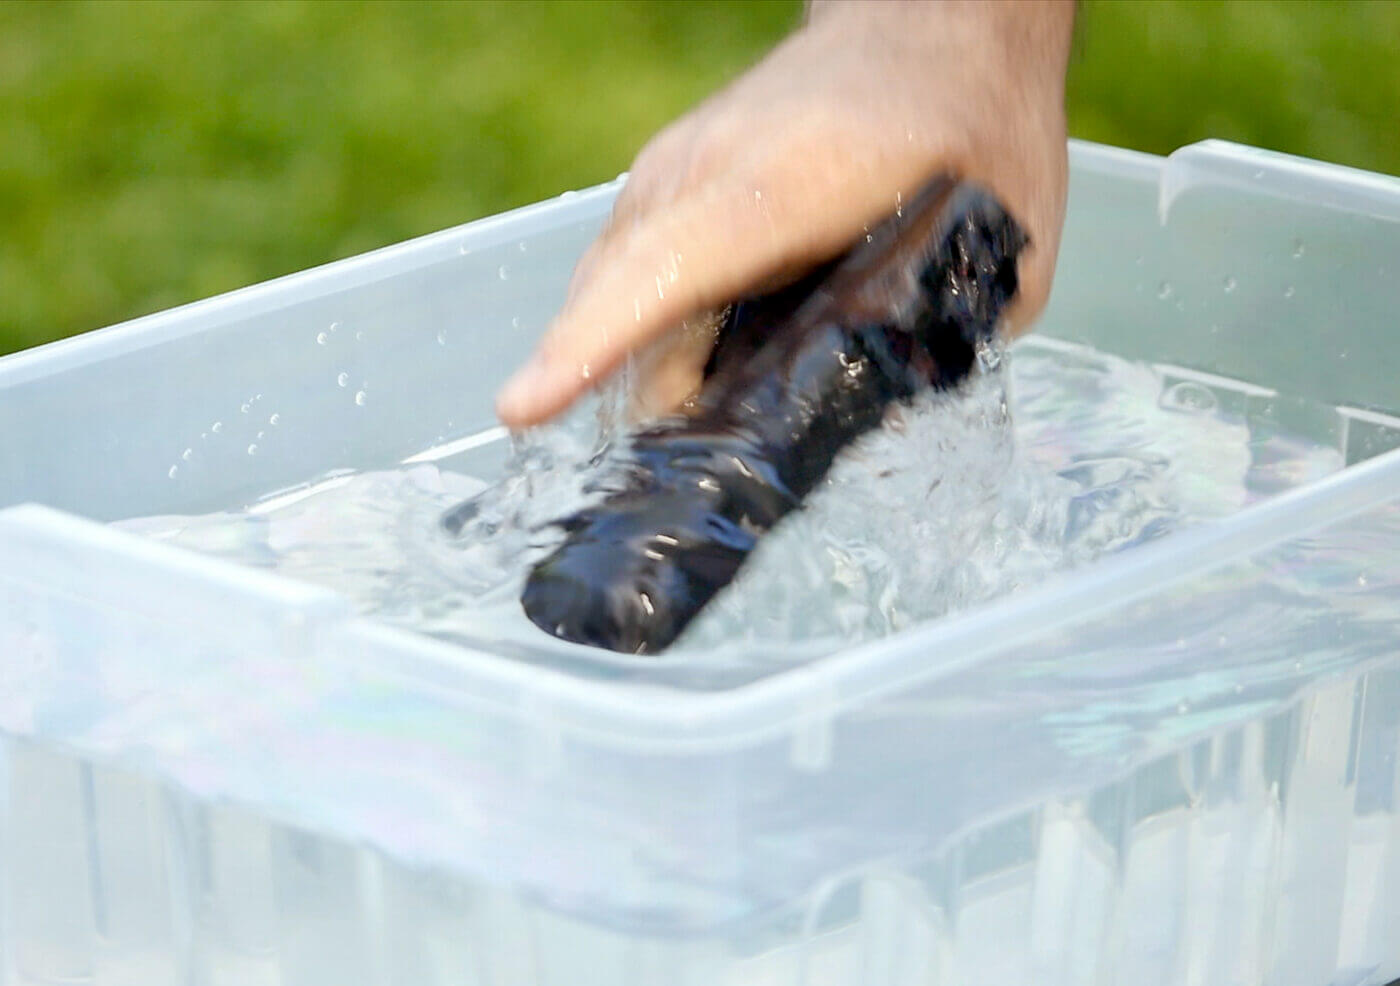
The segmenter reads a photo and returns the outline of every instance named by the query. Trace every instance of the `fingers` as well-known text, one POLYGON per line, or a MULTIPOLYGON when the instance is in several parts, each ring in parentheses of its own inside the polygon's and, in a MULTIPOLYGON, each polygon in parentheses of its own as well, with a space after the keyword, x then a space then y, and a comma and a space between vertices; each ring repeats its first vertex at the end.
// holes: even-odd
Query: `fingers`
POLYGON ((575 282, 569 302, 546 334, 530 361, 513 376, 498 397, 497 412, 507 425, 518 428, 536 424, 556 414, 617 367, 627 355, 693 315, 718 307, 792 266, 815 261, 812 252, 840 249, 825 242, 830 237, 812 237, 807 223, 775 223, 760 191, 746 190, 738 183, 727 182, 687 195, 662 212, 650 212, 629 226, 612 230, 599 243, 575 282))

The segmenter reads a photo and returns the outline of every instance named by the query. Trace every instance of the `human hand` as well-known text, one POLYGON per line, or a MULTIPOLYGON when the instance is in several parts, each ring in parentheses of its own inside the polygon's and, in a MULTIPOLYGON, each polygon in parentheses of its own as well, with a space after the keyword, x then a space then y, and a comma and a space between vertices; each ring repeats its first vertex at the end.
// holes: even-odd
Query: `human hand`
POLYGON ((498 395, 497 414, 513 428, 546 421, 616 370, 630 353, 643 353, 642 402, 648 411, 663 411, 685 399, 698 381, 713 335, 692 328, 728 302, 782 285, 843 251, 940 171, 977 182, 991 190, 1031 236, 1019 263, 1020 295, 1005 319, 1011 335, 1024 331, 1048 299, 1063 218, 1067 171, 1063 84, 1075 7, 1067 0, 948 3, 878 3, 861 0, 813 3, 809 21, 744 76, 657 135, 640 153, 615 204, 608 226, 577 265, 565 305, 532 356, 498 395))

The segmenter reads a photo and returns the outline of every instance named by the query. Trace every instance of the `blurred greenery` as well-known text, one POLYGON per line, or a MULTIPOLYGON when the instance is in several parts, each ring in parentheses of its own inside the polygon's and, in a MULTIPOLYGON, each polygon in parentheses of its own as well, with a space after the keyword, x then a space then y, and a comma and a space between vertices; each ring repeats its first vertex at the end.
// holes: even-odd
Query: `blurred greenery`
MULTIPOLYGON (((358 252, 609 178, 623 170, 649 134, 751 63, 799 20, 798 2, 337 3, 308 0, 268 3, 120 2, 26 3, 0 2, 0 354, 358 252)), ((1071 130, 1078 136, 1158 152, 1211 135, 1393 173, 1400 170, 1394 115, 1400 103, 1400 5, 1384 2, 1088 2, 1082 6, 1070 85, 1071 130)))

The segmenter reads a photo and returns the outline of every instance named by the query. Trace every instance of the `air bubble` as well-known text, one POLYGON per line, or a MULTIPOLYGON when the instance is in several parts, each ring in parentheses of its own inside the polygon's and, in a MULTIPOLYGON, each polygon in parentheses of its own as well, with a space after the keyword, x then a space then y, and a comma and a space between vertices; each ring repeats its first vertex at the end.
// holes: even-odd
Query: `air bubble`
POLYGON ((1193 382, 1183 381, 1175 384, 1164 391, 1159 398, 1159 406, 1165 410, 1200 412, 1214 411, 1218 403, 1216 396, 1209 388, 1193 382))

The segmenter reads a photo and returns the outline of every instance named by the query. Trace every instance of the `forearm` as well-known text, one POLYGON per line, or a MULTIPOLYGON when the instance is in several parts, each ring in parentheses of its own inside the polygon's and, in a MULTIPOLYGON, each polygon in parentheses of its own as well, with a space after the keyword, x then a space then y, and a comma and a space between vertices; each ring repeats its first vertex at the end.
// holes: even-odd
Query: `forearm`
POLYGON ((944 50, 952 44, 983 55, 988 63, 1031 84, 1052 87, 1051 92, 1062 94, 1077 5, 1076 0, 870 0, 808 0, 806 24, 810 27, 837 26, 855 39, 875 33, 885 41, 944 50))

